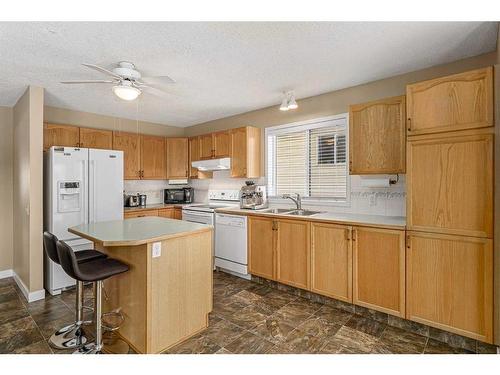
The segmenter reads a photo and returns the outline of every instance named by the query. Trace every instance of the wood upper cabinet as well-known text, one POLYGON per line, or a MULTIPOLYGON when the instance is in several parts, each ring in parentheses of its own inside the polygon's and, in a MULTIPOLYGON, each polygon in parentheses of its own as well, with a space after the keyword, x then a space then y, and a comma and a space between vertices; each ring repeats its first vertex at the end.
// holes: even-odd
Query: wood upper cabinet
POLYGON ((259 128, 251 127, 244 127, 231 130, 231 177, 246 178, 256 178, 261 176, 261 132, 259 128))
POLYGON ((159 136, 141 135, 141 179, 166 179, 166 142, 164 137, 159 136))
POLYGON ((248 256, 249 272, 254 275, 260 276, 268 279, 275 280, 275 235, 275 221, 271 218, 264 217, 248 216, 248 256))
POLYGON ((80 141, 80 137, 79 128, 75 126, 64 125, 56 124, 52 124, 44 123, 43 136, 43 150, 46 151, 51 147, 54 146, 75 147, 79 147, 80 141))
POLYGON ((92 128, 79 128, 80 147, 100 149, 105 149, 109 150, 113 148, 113 132, 109 130, 96 129, 92 128))
POLYGON ((399 96, 355 105, 351 105, 349 111, 349 150, 350 174, 388 174, 405 173, 405 146, 406 142, 405 109, 405 96, 399 96))
POLYGON ((414 321, 456 333, 479 340, 491 343, 493 338, 493 255, 492 240, 481 238, 410 232, 407 241, 407 318, 414 321))
POLYGON ((376 228, 355 227, 353 231, 353 303, 362 306, 401 317, 405 317, 405 231, 376 228))
POLYGON ((408 85, 406 90, 407 94, 407 119, 408 135, 412 135, 486 127, 493 126, 493 72, 492 67, 485 68, 408 85))
POLYGON ((214 157, 219 158, 230 157, 230 148, 231 150, 230 143, 231 145, 230 135, 229 131, 218 132, 213 134, 214 157))
POLYGON ((275 221, 276 243, 276 278, 279 282, 301 288, 306 289, 310 289, 310 223, 306 221, 280 219, 275 221))
POLYGON ((352 243, 351 239, 352 231, 352 227, 348 226, 311 222, 311 291, 347 302, 352 303, 352 243))
POLYGON ((213 135, 212 133, 204 135, 200 136, 199 135, 200 149, 200 160, 205 159, 210 159, 214 157, 214 148, 213 135))
POLYGON ((166 142, 167 152, 167 173, 166 178, 173 179, 177 178, 182 179, 189 177, 189 165, 188 167, 189 159, 189 142, 188 138, 167 138, 166 142))
POLYGON ((189 174, 191 178, 197 178, 198 176, 198 171, 197 169, 192 167, 191 164, 193 161, 197 161, 200 160, 200 141, 199 137, 192 137, 190 138, 189 139, 189 168, 190 172, 189 174))
POLYGON ((490 129, 480 130, 442 134, 413 137, 408 143, 407 203, 407 221, 408 229, 413 230, 493 238, 493 135, 488 133, 490 129))
POLYGON ((140 135, 135 133, 129 133, 118 131, 113 131, 113 150, 120 150, 124 152, 124 179, 140 179, 141 171, 141 148, 140 135))

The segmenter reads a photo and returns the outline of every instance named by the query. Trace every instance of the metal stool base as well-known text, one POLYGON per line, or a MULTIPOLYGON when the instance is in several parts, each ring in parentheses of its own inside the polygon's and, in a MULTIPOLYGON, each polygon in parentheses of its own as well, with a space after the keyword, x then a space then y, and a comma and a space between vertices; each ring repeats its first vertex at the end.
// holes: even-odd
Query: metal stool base
POLYGON ((99 349, 95 342, 93 342, 88 344, 87 344, 80 347, 72 353, 75 354, 102 354, 102 345, 99 349))
POLYGON ((62 328, 57 331, 50 337, 49 342, 52 347, 59 349, 64 349, 77 348, 83 345, 88 341, 84 334, 80 324, 76 323, 72 324, 62 328))

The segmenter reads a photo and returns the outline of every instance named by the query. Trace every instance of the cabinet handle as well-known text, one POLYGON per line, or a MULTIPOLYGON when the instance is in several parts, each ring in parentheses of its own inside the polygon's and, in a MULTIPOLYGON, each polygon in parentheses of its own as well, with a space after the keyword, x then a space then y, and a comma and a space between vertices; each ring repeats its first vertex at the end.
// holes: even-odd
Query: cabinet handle
POLYGON ((408 121, 408 125, 407 130, 410 131, 411 131, 411 118, 408 118, 407 121, 408 121))
POLYGON ((356 229, 352 230, 352 241, 356 241, 357 233, 356 235, 357 231, 355 230, 356 229))
POLYGON ((409 250, 411 248, 410 241, 410 237, 408 234, 406 237, 406 246, 409 250))
POLYGON ((345 239, 349 241, 350 239, 351 241, 351 229, 347 228, 345 230, 345 239))

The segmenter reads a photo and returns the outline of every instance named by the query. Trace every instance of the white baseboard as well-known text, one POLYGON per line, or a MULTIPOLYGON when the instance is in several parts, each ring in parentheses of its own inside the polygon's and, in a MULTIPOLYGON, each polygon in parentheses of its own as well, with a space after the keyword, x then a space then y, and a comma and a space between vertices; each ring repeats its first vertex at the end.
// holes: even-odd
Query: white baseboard
POLYGON ((12 269, 8 269, 6 270, 0 271, 0 279, 9 278, 7 277, 12 277, 14 273, 12 269))
POLYGON ((18 275, 13 271, 12 270, 14 280, 22 292, 24 296, 29 303, 32 302, 46 298, 45 297, 45 290, 43 289, 32 292, 29 292, 29 290, 18 275))

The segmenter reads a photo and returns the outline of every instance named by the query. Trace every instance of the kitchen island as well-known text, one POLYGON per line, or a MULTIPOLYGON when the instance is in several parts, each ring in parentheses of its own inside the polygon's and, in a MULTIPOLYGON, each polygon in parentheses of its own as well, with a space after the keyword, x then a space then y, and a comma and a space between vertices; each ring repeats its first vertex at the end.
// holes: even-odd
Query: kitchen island
POLYGON ((120 308, 125 320, 119 331, 120 336, 138 353, 159 353, 194 335, 208 327, 208 314, 212 309, 212 240, 213 230, 211 226, 183 221, 157 217, 143 217, 131 219, 85 224, 67 229, 71 232, 93 242, 96 249, 127 264, 130 268, 128 272, 109 279, 104 282, 103 312, 120 308))

